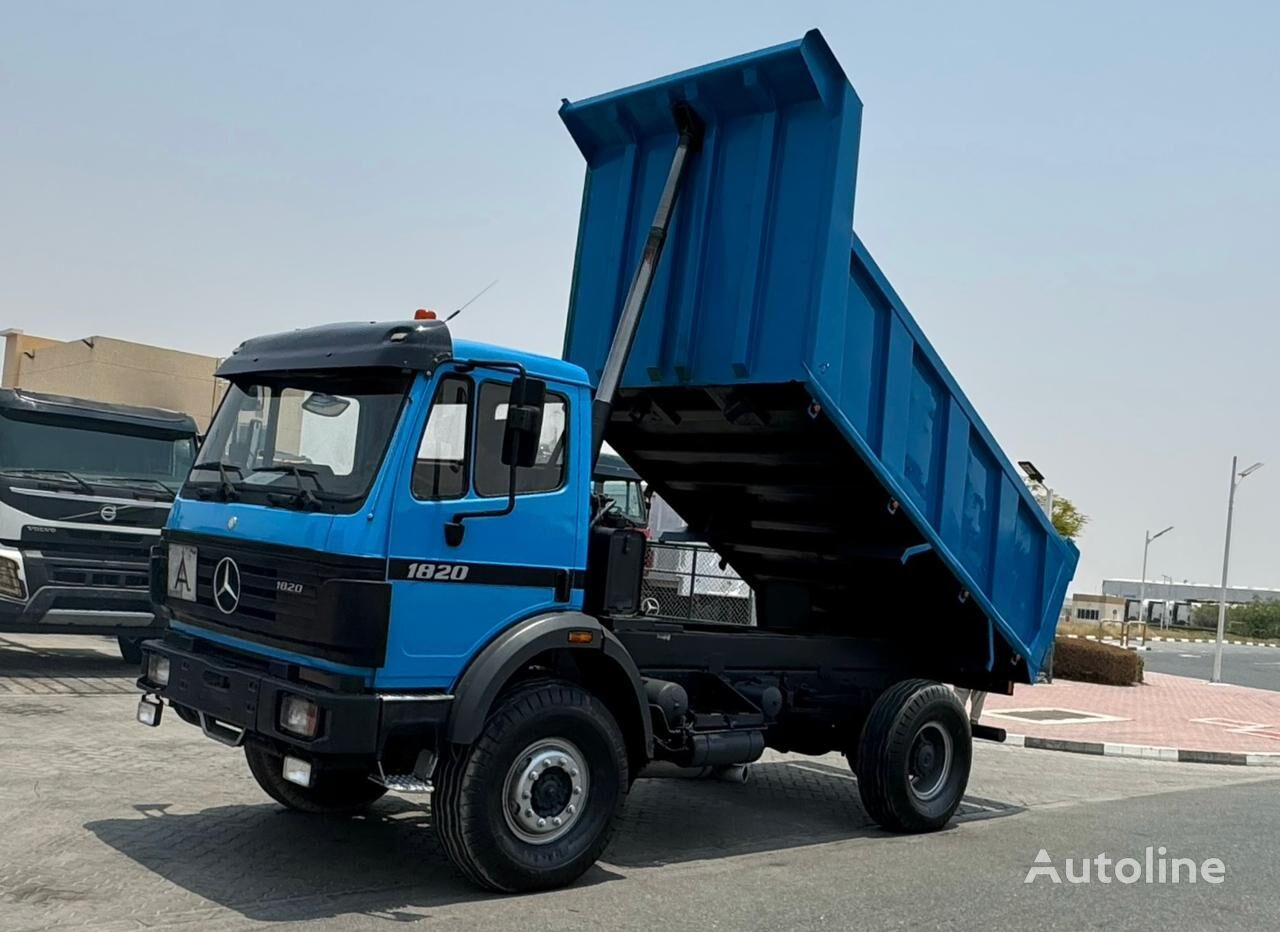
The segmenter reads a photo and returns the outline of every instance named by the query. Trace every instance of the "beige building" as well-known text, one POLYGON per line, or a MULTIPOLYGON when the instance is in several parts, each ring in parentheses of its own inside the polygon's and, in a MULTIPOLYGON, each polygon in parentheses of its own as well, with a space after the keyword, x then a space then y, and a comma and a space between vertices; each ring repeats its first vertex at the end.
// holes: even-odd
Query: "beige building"
POLYGON ((1117 596, 1086 594, 1074 594, 1067 608, 1067 620, 1087 622, 1092 621, 1119 622, 1124 621, 1125 598, 1117 596))
POLYGON ((143 405, 185 412, 194 418, 202 431, 206 429, 226 386, 213 375, 221 359, 100 336, 68 341, 52 340, 11 329, 0 332, 6 338, 0 386, 123 404, 143 405))

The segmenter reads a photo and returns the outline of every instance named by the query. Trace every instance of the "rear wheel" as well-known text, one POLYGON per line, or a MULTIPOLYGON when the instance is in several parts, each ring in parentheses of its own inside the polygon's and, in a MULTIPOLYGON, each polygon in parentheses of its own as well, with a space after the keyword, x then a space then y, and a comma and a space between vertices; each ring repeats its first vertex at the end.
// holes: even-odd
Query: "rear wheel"
POLYGON ((142 658, 142 651, 141 646, 144 639, 137 637, 118 636, 117 641, 120 654, 125 662, 136 667, 140 667, 142 658))
POLYGON ((271 798, 290 809, 311 814, 348 815, 364 810, 387 792, 384 786, 373 783, 364 772, 348 770, 326 770, 317 766, 311 787, 303 787, 285 780, 282 774, 283 756, 258 744, 246 744, 245 751, 250 771, 259 785, 271 798))
POLYGON ((503 892, 529 891, 568 885, 593 865, 610 840, 615 819, 628 791, 629 775, 624 737, 612 714, 598 698, 568 682, 544 680, 519 686, 498 701, 475 744, 454 747, 442 757, 432 798, 432 818, 444 848, 453 863, 475 884, 503 892))
POLYGON ((895 832, 916 833, 936 830, 946 825, 957 810, 966 788, 972 760, 972 740, 968 716, 949 688, 927 680, 907 680, 890 687, 877 699, 863 727, 856 754, 851 763, 857 775, 860 795, 868 814, 882 827, 895 832))

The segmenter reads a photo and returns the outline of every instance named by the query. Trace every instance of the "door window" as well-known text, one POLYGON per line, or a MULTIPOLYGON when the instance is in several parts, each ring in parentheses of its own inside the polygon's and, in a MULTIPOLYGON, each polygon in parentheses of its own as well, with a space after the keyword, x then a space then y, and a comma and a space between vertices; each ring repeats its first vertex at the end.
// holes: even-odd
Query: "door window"
POLYGON ((471 384, 469 380, 455 375, 442 379, 433 401, 414 465, 411 488, 413 496, 422 500, 456 499, 465 496, 468 488, 468 460, 471 384))
MULTIPOLYGON (((504 496, 508 494, 510 467, 500 462, 509 396, 509 384, 490 381, 482 384, 479 393, 477 426, 475 480, 477 494, 486 497, 504 496)), ((537 459, 535 466, 517 469, 517 494, 553 491, 563 486, 566 473, 568 399, 558 393, 547 392, 537 459)))

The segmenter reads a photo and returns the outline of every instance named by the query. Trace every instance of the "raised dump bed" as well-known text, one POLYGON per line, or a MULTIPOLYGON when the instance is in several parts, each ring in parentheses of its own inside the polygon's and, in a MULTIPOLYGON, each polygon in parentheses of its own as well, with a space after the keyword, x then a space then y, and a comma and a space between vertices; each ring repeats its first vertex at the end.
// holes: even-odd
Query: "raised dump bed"
POLYGON ((776 630, 863 634, 920 644, 960 679, 966 672, 1010 680, 1034 678, 1048 647, 1079 552, 1057 534, 852 227, 861 103, 822 37, 815 31, 794 42, 562 107, 561 115, 588 163, 564 355, 598 378, 676 146, 672 105, 688 102, 707 125, 701 151, 694 155, 607 431, 608 442, 757 590, 759 626, 776 630))

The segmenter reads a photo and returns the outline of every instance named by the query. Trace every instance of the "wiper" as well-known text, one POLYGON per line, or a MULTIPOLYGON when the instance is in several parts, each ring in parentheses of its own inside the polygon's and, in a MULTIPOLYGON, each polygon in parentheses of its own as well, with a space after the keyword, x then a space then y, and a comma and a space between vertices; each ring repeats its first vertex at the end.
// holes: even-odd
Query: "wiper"
POLYGON ((91 485, 82 478, 74 473, 66 470, 37 468, 14 468, 0 471, 4 474, 35 477, 44 476, 50 476, 63 477, 76 485, 89 495, 97 494, 91 485))
POLYGON ((231 501, 237 499, 239 495, 236 485, 229 479, 228 470, 234 470, 242 479, 244 474, 242 469, 237 465, 218 461, 207 461, 194 464, 191 468, 192 472, 202 469, 216 469, 219 474, 221 492, 225 501, 231 501))
POLYGON ((325 490, 318 476, 318 471, 312 468, 296 464, 279 464, 256 468, 254 473, 288 473, 295 477, 298 485, 297 491, 293 496, 274 499, 278 501, 291 501, 307 509, 319 509, 321 504, 320 500, 315 493, 325 494, 325 490), (315 492, 302 485, 302 476, 309 478, 315 487, 315 492))
POLYGON ((277 464, 254 468, 254 473, 287 473, 293 475, 298 482, 300 489, 302 484, 301 480, 303 476, 309 478, 314 485, 317 492, 325 493, 325 489, 319 478, 319 471, 311 467, 297 464, 277 464))
POLYGON ((160 480, 144 477, 111 477, 100 481, 104 484, 141 487, 149 486, 168 497, 173 498, 173 491, 170 487, 160 480))

